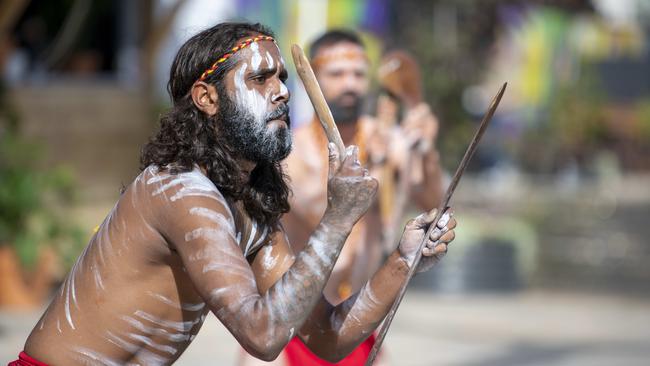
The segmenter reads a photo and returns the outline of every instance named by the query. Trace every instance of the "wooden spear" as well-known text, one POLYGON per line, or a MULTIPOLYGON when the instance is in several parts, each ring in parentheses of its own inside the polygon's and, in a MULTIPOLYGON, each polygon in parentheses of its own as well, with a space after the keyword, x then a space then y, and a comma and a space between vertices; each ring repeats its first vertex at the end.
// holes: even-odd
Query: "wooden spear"
POLYGON ((447 208, 451 198, 459 182, 461 177, 473 155, 479 142, 485 131, 506 89, 507 83, 504 83, 497 94, 494 98, 489 108, 464 155, 447 190, 443 200, 438 208, 437 214, 434 220, 429 227, 426 234, 420 244, 413 263, 411 265, 406 279, 399 292, 397 297, 382 324, 373 347, 365 365, 370 366, 372 365, 383 342, 389 327, 404 296, 410 280, 413 276, 422 256, 422 251, 425 246, 428 239, 436 227, 438 222, 447 208))

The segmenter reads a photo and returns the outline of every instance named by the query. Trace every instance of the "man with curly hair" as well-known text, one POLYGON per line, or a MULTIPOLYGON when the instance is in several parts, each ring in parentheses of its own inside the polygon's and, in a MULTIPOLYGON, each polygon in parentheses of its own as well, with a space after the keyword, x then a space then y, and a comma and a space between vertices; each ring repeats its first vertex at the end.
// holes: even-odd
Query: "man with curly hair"
MULTIPOLYGON (((301 252, 294 254, 278 221, 288 209, 288 189, 280 162, 291 151, 290 121, 288 115, 289 93, 285 85, 287 69, 269 30, 259 24, 221 23, 194 36, 181 47, 173 63, 168 87, 174 106, 161 120, 161 129, 143 149, 141 174, 129 185, 76 262, 58 292, 28 338, 20 358, 12 365, 121 365, 126 364, 171 365, 195 338, 208 312, 213 312, 247 352, 263 360, 273 360, 297 333, 314 352, 329 360, 339 359, 365 339, 383 319, 402 284, 416 249, 435 213, 422 214, 408 225, 400 246, 355 298, 333 307, 321 295, 350 229, 372 202, 378 184, 359 163, 357 147, 348 148, 343 158, 330 146, 327 210, 301 252)), ((435 247, 443 231, 453 228, 453 222, 429 239, 420 267, 426 269, 441 246, 435 247)))

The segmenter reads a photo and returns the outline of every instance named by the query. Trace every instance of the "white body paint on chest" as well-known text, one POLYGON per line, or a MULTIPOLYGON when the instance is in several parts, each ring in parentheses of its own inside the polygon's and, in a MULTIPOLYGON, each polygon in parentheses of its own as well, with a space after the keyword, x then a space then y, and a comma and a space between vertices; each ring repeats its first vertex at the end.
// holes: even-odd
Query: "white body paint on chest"
POLYGON ((157 294, 147 290, 147 294, 172 307, 180 310, 191 311, 197 311, 202 310, 205 306, 205 302, 193 303, 179 303, 168 298, 160 294, 157 294))

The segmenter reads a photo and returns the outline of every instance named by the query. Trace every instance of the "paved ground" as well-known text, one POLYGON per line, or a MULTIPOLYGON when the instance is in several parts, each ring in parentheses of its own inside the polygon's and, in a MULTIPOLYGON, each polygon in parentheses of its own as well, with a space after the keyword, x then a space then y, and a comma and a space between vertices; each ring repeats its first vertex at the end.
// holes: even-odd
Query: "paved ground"
MULTIPOLYGON (((390 365, 409 366, 424 365, 504 366, 563 365, 650 365, 650 299, 635 299, 611 296, 571 295, 564 293, 529 292, 516 295, 501 296, 497 295, 446 296, 412 293, 407 296, 385 343, 390 365)), ((239 350, 233 338, 211 317, 207 321, 198 337, 176 365, 234 365, 239 350)), ((15 356, 31 327, 37 320, 40 312, 23 313, 0 311, 0 365, 15 356)))

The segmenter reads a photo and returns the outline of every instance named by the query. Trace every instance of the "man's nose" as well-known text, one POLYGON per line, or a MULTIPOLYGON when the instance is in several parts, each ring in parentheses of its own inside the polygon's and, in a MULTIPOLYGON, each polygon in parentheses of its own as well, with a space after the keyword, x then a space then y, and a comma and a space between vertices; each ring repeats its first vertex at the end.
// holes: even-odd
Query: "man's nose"
POLYGON ((362 85, 362 81, 358 76, 353 73, 347 73, 344 78, 343 83, 345 89, 350 90, 358 91, 361 85, 362 85))
POLYGON ((272 102, 275 103, 287 103, 290 99, 290 93, 284 82, 280 81, 278 81, 275 92, 272 96, 272 102))

